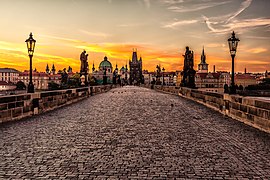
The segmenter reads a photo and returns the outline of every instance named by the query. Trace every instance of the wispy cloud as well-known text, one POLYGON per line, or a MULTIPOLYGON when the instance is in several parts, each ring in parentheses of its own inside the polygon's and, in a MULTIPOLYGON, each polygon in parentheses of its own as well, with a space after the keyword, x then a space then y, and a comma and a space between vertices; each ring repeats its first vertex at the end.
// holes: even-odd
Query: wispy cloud
POLYGON ((179 26, 193 24, 198 22, 198 20, 180 20, 182 21, 177 21, 169 23, 163 26, 165 28, 174 28, 179 26))
POLYGON ((231 17, 225 22, 227 23, 237 16, 241 13, 247 8, 251 5, 252 1, 253 0, 244 0, 246 1, 242 2, 240 7, 236 12, 231 15, 231 17))
POLYGON ((253 48, 246 51, 249 52, 250 52, 254 54, 259 54, 260 53, 267 52, 267 50, 268 49, 264 48, 258 47, 260 48, 253 48))
POLYGON ((90 36, 101 37, 106 38, 110 36, 112 35, 104 33, 98 32, 92 32, 84 30, 79 30, 80 32, 90 36))
POLYGON ((240 20, 234 20, 229 23, 225 23, 212 21, 207 17, 206 16, 202 16, 207 26, 211 32, 219 34, 224 34, 229 32, 233 30, 238 31, 238 33, 241 33, 250 29, 251 28, 255 28, 263 26, 269 26, 270 24, 270 18, 259 18, 240 20))
POLYGON ((190 12, 199 11, 204 9, 211 8, 217 6, 223 5, 229 3, 230 1, 215 2, 211 2, 199 3, 196 1, 197 2, 188 3, 184 5, 183 2, 185 1, 175 2, 175 4, 174 1, 168 3, 173 6, 168 7, 168 9, 174 12, 184 13, 186 12, 190 12), (179 4, 180 3, 182 4, 179 4))
POLYGON ((84 41, 74 39, 62 37, 53 36, 49 35, 41 34, 38 36, 52 39, 59 40, 66 42, 79 43, 83 43, 84 41))
POLYGON ((182 3, 185 1, 183 0, 160 0, 161 3, 172 5, 182 3))
POLYGON ((226 45, 225 44, 217 43, 209 43, 211 44, 207 44, 204 46, 211 48, 216 48, 225 47, 226 45))

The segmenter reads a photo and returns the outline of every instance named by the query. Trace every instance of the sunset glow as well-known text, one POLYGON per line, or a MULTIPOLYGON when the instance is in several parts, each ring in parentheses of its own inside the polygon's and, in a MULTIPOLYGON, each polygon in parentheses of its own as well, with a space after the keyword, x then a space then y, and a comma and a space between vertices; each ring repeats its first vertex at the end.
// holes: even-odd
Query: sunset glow
POLYGON ((22 71, 29 69, 29 61, 25 41, 31 31, 37 42, 33 60, 33 67, 40 71, 44 71, 47 64, 51 67, 54 62, 57 70, 71 66, 74 71, 79 71, 80 63, 79 54, 85 49, 89 55, 88 61, 91 69, 94 62, 96 68, 106 55, 115 68, 116 62, 120 68, 125 65, 131 57, 134 48, 143 59, 143 69, 154 70, 158 63, 168 71, 182 70, 183 60, 182 54, 185 50, 185 46, 190 46, 195 55, 195 70, 200 60, 203 45, 205 47, 206 59, 211 72, 214 64, 217 70, 223 70, 230 71, 231 63, 227 40, 234 29, 240 41, 236 56, 236 71, 244 72, 245 66, 249 72, 263 72, 270 69, 270 14, 268 9, 270 1, 262 0, 174 0, 56 0, 1 0, 0 12, 1 16, 0 43, 0 67, 11 67, 22 71))

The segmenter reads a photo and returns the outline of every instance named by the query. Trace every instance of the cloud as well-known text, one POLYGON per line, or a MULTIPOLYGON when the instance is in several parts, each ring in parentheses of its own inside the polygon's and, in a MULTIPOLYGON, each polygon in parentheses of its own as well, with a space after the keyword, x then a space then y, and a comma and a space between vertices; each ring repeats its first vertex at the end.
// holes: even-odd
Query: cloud
POLYGON ((248 30, 251 28, 255 28, 263 26, 269 26, 270 24, 270 18, 258 18, 241 20, 235 20, 230 23, 219 23, 214 21, 210 21, 210 20, 208 17, 204 16, 201 17, 204 19, 207 26, 209 30, 215 33, 220 34, 225 34, 233 30, 238 31, 238 33, 243 33, 243 32, 248 30))
POLYGON ((227 23, 237 16, 241 13, 247 8, 249 7, 252 2, 252 0, 244 0, 246 1, 242 2, 240 7, 236 12, 231 15, 231 17, 225 22, 227 23))
POLYGON ((207 44, 206 47, 213 48, 222 47, 226 47, 226 45, 225 44, 215 43, 209 43, 211 44, 207 44))
MULTIPOLYGON (((181 5, 177 5, 179 6, 173 4, 173 3, 170 4, 174 6, 172 6, 168 7, 168 9, 174 12, 178 12, 182 13, 189 12, 199 11, 205 9, 217 6, 226 4, 230 2, 231 1, 215 2, 210 2, 200 3, 194 2, 186 4, 185 7, 182 3, 184 2, 180 1, 181 5)), ((176 2, 175 4, 177 4, 176 2)))
POLYGON ((250 52, 254 54, 259 54, 260 53, 267 52, 267 49, 265 48, 253 48, 246 51, 249 52, 250 52))
POLYGON ((185 1, 183 0, 160 0, 161 2, 162 3, 172 5, 182 3, 185 1))
POLYGON ((167 28, 174 28, 178 26, 186 25, 193 24, 198 22, 198 20, 184 20, 182 21, 177 21, 167 24, 162 27, 167 28))
POLYGON ((38 36, 52 39, 60 40, 65 42, 80 43, 84 43, 84 41, 73 39, 63 37, 59 37, 48 35, 43 34, 42 36, 42 34, 38 36))
POLYGON ((81 32, 85 34, 90 36, 101 37, 106 38, 112 35, 104 33, 98 32, 91 32, 84 30, 78 30, 81 32))

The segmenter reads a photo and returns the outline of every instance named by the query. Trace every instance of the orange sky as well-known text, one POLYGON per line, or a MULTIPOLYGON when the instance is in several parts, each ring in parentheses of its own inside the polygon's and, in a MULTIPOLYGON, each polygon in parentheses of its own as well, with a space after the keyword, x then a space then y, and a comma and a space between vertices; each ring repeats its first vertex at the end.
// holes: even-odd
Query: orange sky
POLYGON ((227 40, 234 29, 240 41, 235 63, 236 71, 243 72, 245 67, 250 72, 263 72, 270 69, 270 34, 270 14, 267 8, 270 3, 263 0, 257 0, 256 4, 254 0, 222 0, 218 2, 213 0, 206 1, 200 0, 179 1, 171 0, 95 0, 91 1, 69 0, 60 0, 56 1, 50 0, 43 1, 25 0, 2 0, 0 9, 2 24, 0 31, 0 67, 11 67, 22 71, 29 68, 29 61, 25 41, 32 31, 37 42, 33 60, 33 67, 40 71, 44 71, 48 62, 50 68, 54 62, 57 70, 71 66, 75 72, 79 70, 80 64, 79 55, 85 49, 89 55, 90 70, 94 61, 96 69, 106 55, 115 68, 116 62, 120 68, 131 58, 133 49, 137 49, 139 57, 141 54, 143 61, 143 69, 154 70, 158 63, 168 71, 182 70, 183 60, 182 54, 184 54, 185 46, 190 46, 195 55, 195 70, 200 60, 200 54, 204 45, 210 72, 216 65, 216 70, 222 70, 231 71, 231 59, 228 48, 227 40), (24 11, 29 8, 33 11, 24 11))

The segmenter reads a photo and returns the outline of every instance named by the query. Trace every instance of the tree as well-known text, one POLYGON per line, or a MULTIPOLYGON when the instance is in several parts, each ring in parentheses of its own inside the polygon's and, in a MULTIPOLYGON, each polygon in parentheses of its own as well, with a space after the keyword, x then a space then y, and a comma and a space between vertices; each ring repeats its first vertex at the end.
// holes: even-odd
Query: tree
POLYGON ((68 88, 75 88, 80 86, 80 74, 78 73, 76 73, 69 78, 68 79, 67 84, 68 88))
POLYGON ((26 89, 26 85, 21 81, 18 81, 16 84, 16 90, 25 90, 26 89))

